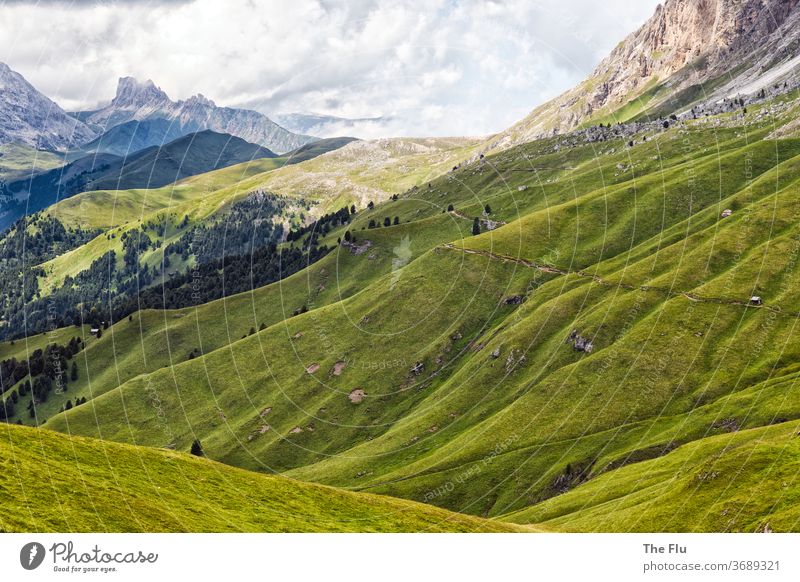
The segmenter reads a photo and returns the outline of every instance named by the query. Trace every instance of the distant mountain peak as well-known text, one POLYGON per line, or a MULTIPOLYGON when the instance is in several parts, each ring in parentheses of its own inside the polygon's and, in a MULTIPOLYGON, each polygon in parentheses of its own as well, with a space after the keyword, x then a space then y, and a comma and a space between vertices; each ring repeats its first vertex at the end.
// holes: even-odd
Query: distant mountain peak
POLYGON ((133 77, 128 76, 119 78, 116 94, 111 103, 112 106, 119 107, 142 107, 148 105, 161 103, 170 101, 168 95, 150 79, 143 82, 139 81, 133 77))
MULTIPOLYGON (((236 136, 279 153, 291 151, 313 140, 310 136, 295 134, 279 126, 266 116, 255 111, 217 106, 212 100, 199 93, 185 100, 174 101, 150 79, 143 82, 128 76, 119 79, 116 95, 109 105, 98 110, 76 114, 92 126, 106 132, 130 122, 147 122, 157 119, 164 119, 173 123, 168 132, 170 137, 178 133, 182 135, 207 129, 236 136)), ((131 143, 130 132, 126 129, 123 143, 115 144, 110 140, 105 140, 105 146, 115 148, 120 144, 126 152, 131 143)), ((167 134, 152 135, 155 146, 167 134)))
POLYGON ((94 132, 82 122, 69 116, 55 103, 37 90, 20 74, 4 63, 0 63, 0 144, 15 142, 26 144, 35 148, 51 150, 61 150, 84 143, 95 136, 94 132))
POLYGON ((199 93, 193 96, 192 96, 186 100, 186 103, 192 105, 192 104, 204 106, 209 107, 217 107, 214 101, 205 97, 203 94, 199 93))

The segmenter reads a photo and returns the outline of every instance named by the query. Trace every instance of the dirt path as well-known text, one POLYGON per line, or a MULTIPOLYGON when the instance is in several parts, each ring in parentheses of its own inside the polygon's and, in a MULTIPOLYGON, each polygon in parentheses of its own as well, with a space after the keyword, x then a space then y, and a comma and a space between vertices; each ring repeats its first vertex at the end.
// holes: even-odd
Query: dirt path
POLYGON ((736 306, 752 309, 764 309, 785 316, 799 318, 800 312, 785 311, 778 306, 758 305, 753 305, 748 302, 737 299, 714 297, 703 297, 692 293, 665 288, 642 285, 638 286, 608 281, 595 275, 578 270, 572 271, 558 268, 551 265, 540 264, 526 259, 512 257, 481 250, 461 248, 448 243, 438 247, 445 249, 463 253, 483 256, 498 261, 515 263, 526 268, 530 268, 551 274, 562 275, 571 275, 591 279, 597 284, 611 288, 615 287, 632 291, 637 290, 662 294, 667 298, 682 297, 694 302, 736 306))

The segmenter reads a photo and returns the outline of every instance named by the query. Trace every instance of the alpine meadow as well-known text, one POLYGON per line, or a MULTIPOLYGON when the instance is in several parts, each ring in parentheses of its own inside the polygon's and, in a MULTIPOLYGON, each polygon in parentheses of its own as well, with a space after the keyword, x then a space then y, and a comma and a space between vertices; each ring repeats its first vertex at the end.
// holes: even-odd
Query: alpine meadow
MULTIPOLYGON (((116 95, 81 104, 33 86, 48 74, 20 64, 24 51, 3 49, 0 70, 0 522, 2 532, 799 532, 800 526, 800 4, 797 0, 667 0, 651 8, 577 84, 544 101, 530 92, 527 116, 482 136, 448 103, 442 105, 465 135, 426 134, 398 108, 377 110, 318 89, 306 91, 330 108, 270 106, 310 78, 297 76, 264 90, 262 102, 244 81, 217 99, 186 93, 186 71, 165 89, 117 70, 116 95), (279 125, 291 119, 301 133, 279 125)), ((433 74, 419 80, 419 92, 442 80, 433 74)), ((345 72, 313 70, 320 83, 345 72)), ((283 49, 269 67, 283 71, 283 49)), ((0 12, 23 9, 10 2, 0 12)))

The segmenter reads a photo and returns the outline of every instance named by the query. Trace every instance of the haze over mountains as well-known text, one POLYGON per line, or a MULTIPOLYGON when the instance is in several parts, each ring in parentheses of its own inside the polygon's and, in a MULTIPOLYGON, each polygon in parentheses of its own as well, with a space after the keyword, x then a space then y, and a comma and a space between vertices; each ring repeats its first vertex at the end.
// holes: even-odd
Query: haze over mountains
POLYGON ((348 118, 336 116, 306 113, 279 114, 276 118, 282 126, 296 133, 313 135, 321 137, 327 137, 343 135, 358 135, 359 131, 371 126, 377 127, 390 119, 383 117, 355 118, 348 118))

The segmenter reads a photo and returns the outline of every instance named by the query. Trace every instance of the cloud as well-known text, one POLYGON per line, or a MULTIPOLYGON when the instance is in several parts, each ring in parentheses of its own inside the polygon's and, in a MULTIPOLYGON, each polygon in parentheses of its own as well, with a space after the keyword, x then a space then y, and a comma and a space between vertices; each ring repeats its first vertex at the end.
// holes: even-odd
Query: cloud
POLYGON ((30 6, 59 4, 75 8, 90 7, 101 5, 142 4, 140 5, 169 4, 175 5, 178 4, 184 4, 193 2, 196 0, 3 0, 0 5, 26 5, 30 6))
POLYGON ((653 12, 657 0, 608 0, 601 5, 589 0, 496 0, 492 1, 418 0, 233 0, 82 2, 48 2, 46 6, 36 2, 0 3, 0 58, 67 109, 90 108, 112 97, 118 76, 151 78, 175 99, 201 92, 221 105, 251 107, 268 114, 310 112, 349 118, 383 118, 363 124, 364 135, 478 135, 498 131, 527 114, 533 107, 583 79, 611 48, 653 12))

